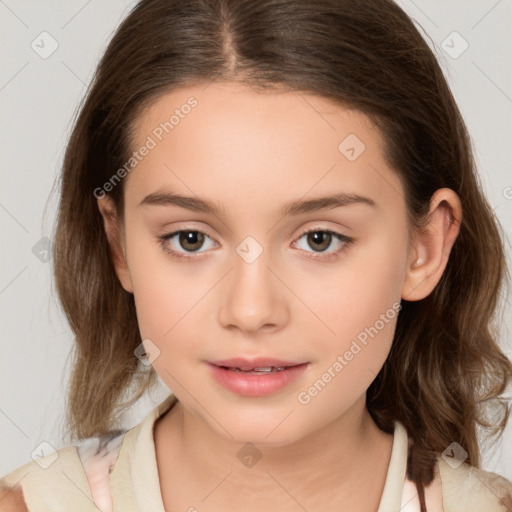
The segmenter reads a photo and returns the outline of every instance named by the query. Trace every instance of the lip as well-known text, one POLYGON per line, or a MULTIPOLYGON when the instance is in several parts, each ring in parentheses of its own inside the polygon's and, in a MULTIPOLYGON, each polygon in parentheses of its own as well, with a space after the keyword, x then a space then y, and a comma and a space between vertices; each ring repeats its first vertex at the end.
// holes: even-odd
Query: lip
POLYGON ((304 363, 287 361, 270 358, 259 357, 251 359, 241 358, 233 358, 224 360, 210 361, 209 363, 216 366, 222 366, 232 368, 238 368, 242 370, 248 370, 256 368, 266 367, 270 366, 281 367, 288 366, 286 367, 296 366, 304 363))
POLYGON ((238 395, 251 397, 266 396, 277 392, 283 389, 301 377, 309 364, 308 362, 304 363, 300 363, 267 358, 258 358, 250 360, 239 358, 211 362, 207 362, 213 377, 218 383, 226 389, 238 395), (245 374, 241 372, 234 371, 228 368, 239 368, 243 370, 249 370, 255 368, 269 367, 267 366, 284 367, 289 367, 285 369, 266 374, 245 374))

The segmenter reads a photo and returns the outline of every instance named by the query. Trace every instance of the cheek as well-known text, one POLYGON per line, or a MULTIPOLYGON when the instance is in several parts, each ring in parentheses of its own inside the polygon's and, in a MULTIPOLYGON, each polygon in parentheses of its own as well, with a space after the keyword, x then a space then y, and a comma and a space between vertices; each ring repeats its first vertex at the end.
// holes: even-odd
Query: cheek
MULTIPOLYGON (((202 290, 192 284, 191 278, 185 279, 174 270, 161 275, 157 267, 153 267, 151 271, 147 270, 143 273, 139 274, 134 283, 134 294, 137 313, 137 319, 142 340, 149 340, 157 347, 158 351, 153 353, 152 365, 160 377, 170 389, 179 390, 179 383, 186 379, 187 371, 183 376, 183 361, 191 362, 196 361, 199 365, 198 356, 204 348, 205 339, 196 335, 198 326, 198 310, 201 306, 201 297, 207 294, 207 288, 202 290)), ((151 354, 151 344, 149 350, 151 354)))
POLYGON ((129 265, 134 297, 137 313, 137 318, 142 339, 149 338, 160 348, 184 329, 191 329, 190 322, 194 320, 194 310, 208 291, 209 284, 186 269, 186 265, 173 262, 155 240, 142 230, 133 229, 126 236, 127 252, 129 256, 129 265))
POLYGON ((313 387, 304 389, 303 403, 315 401, 319 408, 333 400, 347 407, 365 392, 380 370, 388 355, 391 347, 400 307, 401 289, 406 261, 407 241, 406 236, 396 236, 391 245, 386 235, 376 237, 347 256, 316 291, 307 294, 308 287, 304 286, 302 290, 311 310, 317 313, 322 322, 308 314, 309 333, 313 331, 313 322, 321 335, 316 336, 315 352, 319 357, 308 383, 313 387))
POLYGON ((157 266, 151 269, 139 274, 133 281, 135 302, 137 311, 137 317, 141 334, 145 338, 151 338, 157 345, 167 344, 172 340, 194 331, 197 327, 197 311, 193 311, 200 306, 201 298, 207 294, 208 286, 202 286, 190 278, 185 279, 174 270, 167 269, 167 273, 159 273, 157 266))
POLYGON ((297 284, 297 292, 311 311, 317 314, 317 320, 313 314, 306 315, 310 322, 314 321, 322 334, 321 339, 326 340, 326 347, 330 345, 339 350, 352 340, 357 338, 364 343, 369 329, 374 335, 376 327, 381 339, 392 337, 394 329, 393 325, 400 302, 402 285, 405 274, 407 243, 406 237, 396 238, 390 244, 387 236, 379 235, 347 252, 339 261, 326 270, 323 275, 319 274, 314 282, 310 279, 297 284))

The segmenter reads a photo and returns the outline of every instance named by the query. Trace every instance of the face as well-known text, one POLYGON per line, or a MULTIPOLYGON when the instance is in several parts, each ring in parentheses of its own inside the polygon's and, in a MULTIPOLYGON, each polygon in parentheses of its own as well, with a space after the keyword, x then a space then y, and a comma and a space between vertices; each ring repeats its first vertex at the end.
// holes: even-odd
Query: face
POLYGON ((365 115, 312 95, 287 92, 259 93, 232 82, 185 88, 162 96, 136 123, 133 147, 141 157, 124 180, 125 207, 121 238, 126 257, 127 268, 118 272, 123 286, 134 295, 141 335, 157 373, 190 413, 203 420, 215 432, 234 441, 278 446, 290 443, 315 432, 344 415, 364 399, 366 391, 384 363, 391 346, 410 253, 406 209, 401 180, 385 160, 382 136, 365 115), (249 367, 287 366, 285 370, 242 372, 213 365, 243 366, 244 361, 225 361, 241 357, 249 367))

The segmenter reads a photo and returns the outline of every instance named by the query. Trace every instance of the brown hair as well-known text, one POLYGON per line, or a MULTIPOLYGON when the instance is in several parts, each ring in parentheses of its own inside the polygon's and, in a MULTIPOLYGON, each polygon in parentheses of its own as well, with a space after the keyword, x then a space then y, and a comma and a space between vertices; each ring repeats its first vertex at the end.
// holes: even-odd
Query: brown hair
MULTIPOLYGON (((403 301, 391 352, 380 373, 367 391, 367 407, 381 430, 392 433, 394 419, 402 422, 413 441, 408 463, 408 475, 418 486, 422 511, 426 511, 423 487, 432 481, 435 456, 456 440, 469 454, 468 463, 480 467, 477 425, 492 430, 484 405, 498 403, 511 376, 512 365, 499 348, 493 328, 499 295, 507 275, 501 229, 483 194, 475 170, 470 140, 463 120, 435 56, 408 16, 390 0, 143 0, 135 6, 115 33, 98 67, 92 84, 76 120, 63 163, 60 208, 54 246, 55 279, 61 302, 76 337, 76 350, 68 400, 67 418, 70 431, 79 438, 103 434, 113 428, 118 413, 133 404, 157 380, 153 367, 145 368, 133 354, 140 341, 133 296, 122 288, 114 271, 109 247, 93 191, 102 185, 129 159, 132 129, 138 115, 160 95, 188 84, 206 83, 214 79, 238 81, 260 90, 276 88, 313 93, 362 111, 378 125, 386 142, 388 161, 403 180, 411 226, 421 227, 433 192, 446 186, 460 195, 464 218, 445 272, 431 295, 417 302, 403 301)), ((119 212, 123 211, 123 181, 110 194, 119 212)), ((509 418, 507 407, 492 433, 500 434, 509 418)))

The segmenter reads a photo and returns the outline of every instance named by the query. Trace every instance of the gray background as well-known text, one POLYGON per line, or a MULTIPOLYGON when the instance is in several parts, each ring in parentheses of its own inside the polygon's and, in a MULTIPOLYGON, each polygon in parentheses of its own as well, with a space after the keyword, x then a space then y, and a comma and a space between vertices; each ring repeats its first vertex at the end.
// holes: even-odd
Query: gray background
MULTIPOLYGON (((44 236, 51 240, 57 195, 51 195, 75 112, 102 52, 116 27, 135 1, 121 0, 46 0, 0 0, 0 30, 3 40, 0 50, 0 125, 1 157, 0 220, 2 237, 0 262, 0 333, 0 476, 29 461, 32 453, 43 441, 57 449, 62 447, 64 402, 69 365, 69 354, 73 343, 71 331, 59 309, 51 280, 51 261, 46 261, 44 236), (55 52, 43 59, 40 54, 51 49, 51 44, 59 44, 55 52)), ((511 49, 512 0, 400 0, 399 4, 429 35, 467 123, 473 142, 483 184, 491 203, 507 233, 509 262, 512 230, 512 84, 511 49)), ((512 425, 509 425, 501 442, 492 450, 485 447, 484 468, 512 478, 512 425)), ((161 382, 160 388, 137 403, 126 419, 127 427, 133 426, 169 392, 161 382)), ((512 357, 512 309, 509 296, 501 326, 503 349, 512 357)))

